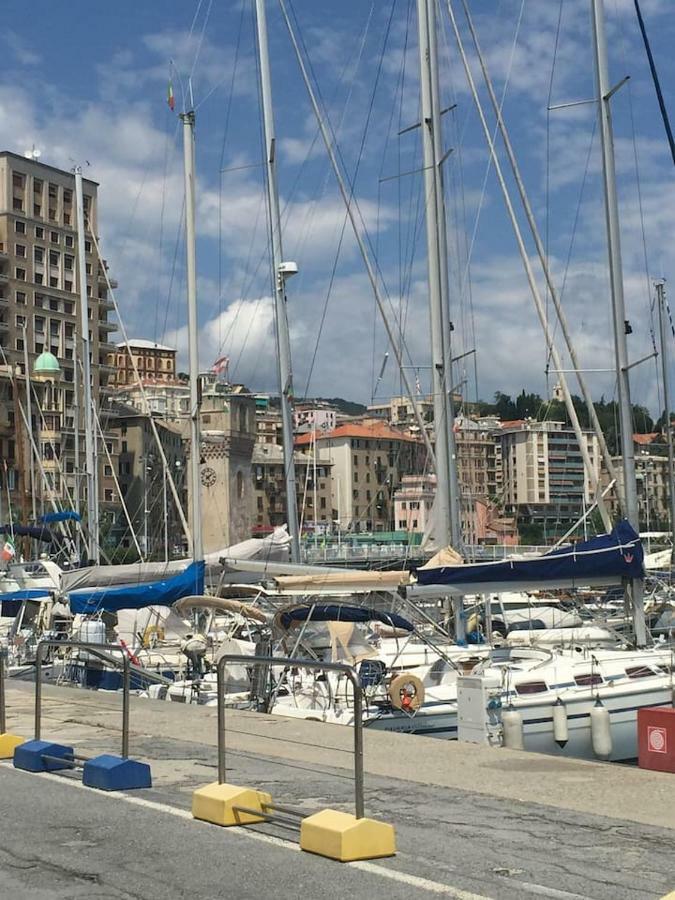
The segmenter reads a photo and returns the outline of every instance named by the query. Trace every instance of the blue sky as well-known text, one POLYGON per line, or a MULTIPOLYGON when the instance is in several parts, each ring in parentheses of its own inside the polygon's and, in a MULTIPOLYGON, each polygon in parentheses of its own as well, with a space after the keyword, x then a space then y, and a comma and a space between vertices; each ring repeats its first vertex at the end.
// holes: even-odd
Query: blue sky
MULTIPOLYGON (((89 161, 88 175, 100 182, 100 231, 105 254, 120 285, 116 294, 129 334, 186 346, 182 222, 182 156, 179 122, 165 104, 170 59, 174 61, 177 108, 190 72, 197 106, 198 256, 202 364, 206 366, 223 353, 231 356, 233 377, 258 390, 275 390, 275 368, 251 3, 214 0, 31 3, 4 0, 6 27, 0 37, 0 145, 16 152, 39 146, 43 161, 68 168, 76 161, 89 161)), ((599 152, 591 105, 547 113, 549 92, 552 105, 593 96, 588 0, 548 0, 472 0, 475 21, 506 116, 542 233, 548 235, 551 261, 584 366, 609 369, 612 355, 599 152)), ((428 380, 429 344, 420 174, 419 135, 397 132, 418 119, 418 88, 414 6, 408 0, 293 2, 300 29, 349 174, 357 172, 355 194, 375 249, 391 306, 404 324, 407 352, 424 388, 428 380)), ((370 401, 387 343, 352 235, 344 226, 344 213, 275 1, 268 4, 286 257, 297 260, 302 273, 288 284, 296 392, 370 401)), ((454 373, 468 399, 526 387, 546 394, 544 343, 514 241, 451 36, 445 0, 440 0, 443 103, 457 107, 445 116, 446 170, 454 353, 476 349, 478 383, 472 361, 454 373)), ((630 0, 606 0, 612 80, 632 75, 614 101, 628 314, 633 326, 629 352, 634 360, 650 351, 649 278, 671 275, 675 209, 672 167, 630 0)), ((642 0, 669 107, 673 106, 675 19, 670 0, 642 0)), ((651 362, 634 370, 634 399, 658 407, 655 366, 651 362)), ((376 399, 399 392, 399 381, 391 357, 376 399)), ((590 378, 595 395, 613 396, 613 378, 596 372, 590 378)))

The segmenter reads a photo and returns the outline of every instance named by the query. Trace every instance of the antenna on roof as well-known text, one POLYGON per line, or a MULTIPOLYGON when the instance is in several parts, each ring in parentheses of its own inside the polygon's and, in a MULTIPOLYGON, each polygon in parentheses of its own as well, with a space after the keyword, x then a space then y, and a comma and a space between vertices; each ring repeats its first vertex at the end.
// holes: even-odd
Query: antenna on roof
POLYGON ((41 151, 33 144, 31 149, 24 152, 24 155, 26 158, 35 160, 39 159, 41 155, 41 151))

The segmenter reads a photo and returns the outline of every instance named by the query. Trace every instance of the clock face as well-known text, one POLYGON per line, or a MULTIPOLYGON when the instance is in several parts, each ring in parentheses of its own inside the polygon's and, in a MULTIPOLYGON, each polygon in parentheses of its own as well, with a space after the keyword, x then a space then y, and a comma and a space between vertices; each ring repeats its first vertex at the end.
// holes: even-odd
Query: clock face
POLYGON ((202 469, 201 474, 201 483, 206 487, 212 487, 216 482, 217 478, 215 470, 212 468, 207 466, 202 469))

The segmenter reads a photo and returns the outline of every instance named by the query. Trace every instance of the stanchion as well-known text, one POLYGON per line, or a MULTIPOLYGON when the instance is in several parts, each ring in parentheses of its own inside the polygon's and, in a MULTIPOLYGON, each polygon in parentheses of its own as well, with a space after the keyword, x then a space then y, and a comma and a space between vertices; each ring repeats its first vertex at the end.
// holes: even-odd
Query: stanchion
POLYGON ((128 757, 129 746, 130 661, 125 648, 119 645, 106 645, 64 640, 45 640, 38 644, 36 655, 35 710, 34 717, 34 739, 21 744, 14 751, 14 767, 33 772, 41 772, 65 769, 82 768, 83 785, 108 791, 127 790, 151 787, 151 771, 149 765, 128 757), (105 661, 111 661, 110 653, 121 653, 123 670, 122 718, 122 755, 104 754, 91 758, 75 754, 72 746, 41 740, 42 708, 42 665, 45 654, 50 647, 82 650, 105 661))
POLYGON ((195 818, 223 826, 249 824, 280 819, 288 822, 288 817, 300 819, 300 846, 303 850, 345 862, 390 856, 396 854, 394 826, 364 817, 363 739, 362 690, 357 671, 347 665, 281 657, 224 654, 217 663, 218 780, 193 792, 192 813, 195 818), (342 674, 352 683, 354 698, 354 767, 355 813, 351 814, 327 808, 307 817, 303 811, 274 803, 269 793, 252 788, 233 785, 226 782, 224 670, 227 663, 261 664, 300 668, 342 674))
POLYGON ((0 759, 5 759, 12 758, 16 747, 24 742, 24 738, 6 731, 6 704, 5 677, 6 661, 8 652, 6 648, 0 647, 0 759))

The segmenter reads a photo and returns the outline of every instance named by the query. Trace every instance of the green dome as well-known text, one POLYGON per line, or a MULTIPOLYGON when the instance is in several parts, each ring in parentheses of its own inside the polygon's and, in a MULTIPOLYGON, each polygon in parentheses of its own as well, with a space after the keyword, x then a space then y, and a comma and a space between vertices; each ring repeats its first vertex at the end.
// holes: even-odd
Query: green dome
POLYGON ((61 373, 61 367, 56 357, 50 352, 44 350, 37 358, 34 365, 34 375, 46 377, 59 377, 61 373))

